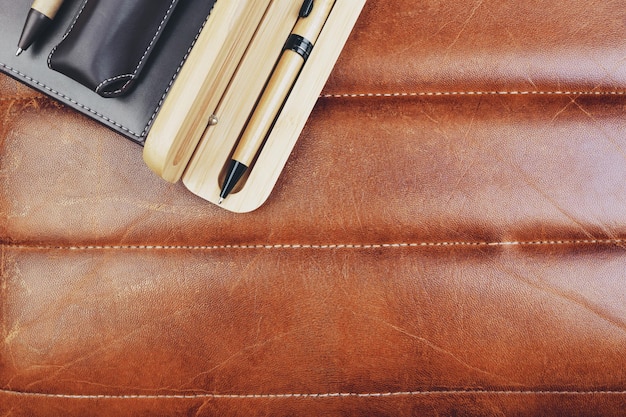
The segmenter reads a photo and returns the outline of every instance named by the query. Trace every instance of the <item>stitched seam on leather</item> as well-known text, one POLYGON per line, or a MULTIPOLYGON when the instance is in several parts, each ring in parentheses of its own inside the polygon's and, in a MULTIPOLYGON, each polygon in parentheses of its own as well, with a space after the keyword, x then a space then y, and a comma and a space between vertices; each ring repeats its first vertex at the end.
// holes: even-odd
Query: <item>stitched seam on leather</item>
MULTIPOLYGON (((605 95, 618 96, 622 96, 626 95, 626 91, 597 91, 593 92, 547 91, 458 91, 454 92, 431 92, 389 93, 370 93, 348 94, 328 94, 319 96, 322 98, 349 98, 372 97, 408 97, 431 96, 463 96, 486 95, 589 95, 601 96, 605 95)), ((52 94, 62 98, 83 109, 97 117, 110 123, 130 134, 138 138, 143 138, 152 124, 162 105, 166 97, 196 41, 210 16, 209 14, 186 53, 161 98, 156 108, 147 124, 141 133, 137 133, 124 126, 110 118, 94 110, 55 90, 6 64, 0 62, 0 66, 17 75, 41 87, 52 94)))
POLYGON ((171 13, 174 7, 178 0, 172 0, 169 7, 161 21, 153 37, 138 63, 135 69, 132 74, 128 74, 120 75, 106 79, 96 87, 95 91, 98 92, 101 87, 108 82, 118 79, 130 76, 130 79, 119 89, 113 92, 107 92, 103 94, 109 95, 116 94, 122 92, 135 77, 141 65, 145 59, 148 54, 152 49, 156 40, 161 32, 164 25, 171 13))
POLYGON ((108 117, 94 110, 55 90, 25 74, 15 69, 10 66, 0 62, 0 66, 17 75, 41 87, 52 94, 62 98, 103 120, 121 129, 131 135, 139 139, 144 137, 152 124, 162 105, 170 89, 187 59, 191 50, 195 44, 202 30, 206 24, 210 16, 210 11, 201 27, 198 31, 194 39, 171 79, 151 117, 141 133, 137 133, 108 117))
POLYGON ((0 62, 0 66, 17 75, 41 87, 52 94, 62 98, 92 114, 99 118, 116 126, 135 137, 140 138, 143 136, 138 134, 126 127, 102 114, 97 112, 94 110, 59 92, 25 74, 7 65, 0 62))
POLYGON ((268 249, 362 249, 407 248, 467 247, 496 247, 519 246, 552 246, 575 245, 619 245, 626 244, 626 239, 574 239, 572 240, 515 241, 486 242, 482 241, 473 242, 467 241, 398 243, 364 244, 277 244, 233 245, 78 245, 74 246, 46 245, 8 244, 3 246, 18 249, 84 251, 93 250, 195 250, 199 251, 208 250, 241 249, 268 249))
POLYGON ((55 53, 59 45, 67 38, 74 28, 78 20, 85 8, 89 0, 85 0, 75 17, 67 31, 64 35, 59 43, 53 47, 47 58, 47 64, 50 69, 51 67, 51 59, 52 57, 55 53))
POLYGON ((484 95, 578 95, 582 96, 587 95, 593 95, 597 96, 612 95, 619 96, 626 95, 626 91, 442 91, 434 92, 405 92, 383 93, 352 93, 326 94, 319 96, 323 98, 355 98, 378 97, 411 97, 434 96, 471 96, 475 95, 479 96, 484 95))
POLYGON ((562 390, 473 390, 440 390, 361 393, 348 392, 324 393, 296 393, 274 394, 226 394, 208 393, 186 394, 166 394, 144 395, 140 394, 118 395, 95 394, 91 395, 38 393, 34 392, 24 392, 8 390, 0 390, 0 393, 29 397, 52 398, 75 399, 79 400, 86 399, 115 399, 119 400, 142 399, 200 399, 204 398, 225 399, 267 399, 316 398, 320 399, 341 398, 378 398, 412 396, 459 395, 504 395, 508 396, 515 395, 568 395, 572 396, 589 395, 626 395, 626 391, 609 390, 570 391, 562 390))

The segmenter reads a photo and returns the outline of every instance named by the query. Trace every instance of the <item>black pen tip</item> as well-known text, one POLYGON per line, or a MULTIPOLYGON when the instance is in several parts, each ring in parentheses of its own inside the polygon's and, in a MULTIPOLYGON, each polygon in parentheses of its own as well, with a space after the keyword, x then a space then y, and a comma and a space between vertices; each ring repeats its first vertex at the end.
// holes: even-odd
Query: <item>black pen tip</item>
POLYGON ((23 51, 23 49, 18 47, 17 51, 15 55, 16 56, 20 56, 23 51))
POLYGON ((226 176, 223 183, 221 192, 220 197, 220 203, 227 197, 234 188, 248 168, 245 164, 242 163, 235 160, 231 160, 226 176))

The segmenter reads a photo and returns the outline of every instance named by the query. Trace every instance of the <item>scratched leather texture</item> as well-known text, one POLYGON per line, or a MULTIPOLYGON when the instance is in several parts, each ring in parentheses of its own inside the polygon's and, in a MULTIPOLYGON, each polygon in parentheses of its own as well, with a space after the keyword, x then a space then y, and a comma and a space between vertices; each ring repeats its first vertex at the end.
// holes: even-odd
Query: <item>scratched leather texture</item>
POLYGON ((626 99, 626 11, 620 1, 523 1, 369 0, 270 200, 255 213, 233 215, 152 174, 142 161, 141 148, 104 127, 6 77, 0 78, 0 199, 1 273, 0 416, 294 416, 380 416, 623 415, 626 411, 626 99))

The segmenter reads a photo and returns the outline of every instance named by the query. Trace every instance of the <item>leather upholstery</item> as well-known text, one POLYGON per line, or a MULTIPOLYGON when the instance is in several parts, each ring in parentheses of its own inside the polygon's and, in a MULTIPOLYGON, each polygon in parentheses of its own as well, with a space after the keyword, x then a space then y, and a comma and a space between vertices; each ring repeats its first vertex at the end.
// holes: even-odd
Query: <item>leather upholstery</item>
POLYGON ((257 212, 233 215, 157 178, 142 163, 141 148, 92 121, 6 77, 0 77, 1 273, 0 409, 4 415, 86 416, 133 415, 371 415, 622 415, 626 409, 626 135, 624 116, 626 77, 626 10, 619 1, 459 1, 370 0, 271 198, 257 212))

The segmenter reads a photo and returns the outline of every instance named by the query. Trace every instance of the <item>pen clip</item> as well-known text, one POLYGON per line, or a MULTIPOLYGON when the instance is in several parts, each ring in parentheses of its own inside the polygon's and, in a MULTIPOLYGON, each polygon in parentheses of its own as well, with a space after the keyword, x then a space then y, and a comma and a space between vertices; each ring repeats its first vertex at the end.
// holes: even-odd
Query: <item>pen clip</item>
POLYGON ((300 10, 299 15, 300 18, 305 18, 309 16, 313 8, 314 0, 304 0, 303 4, 300 10))

